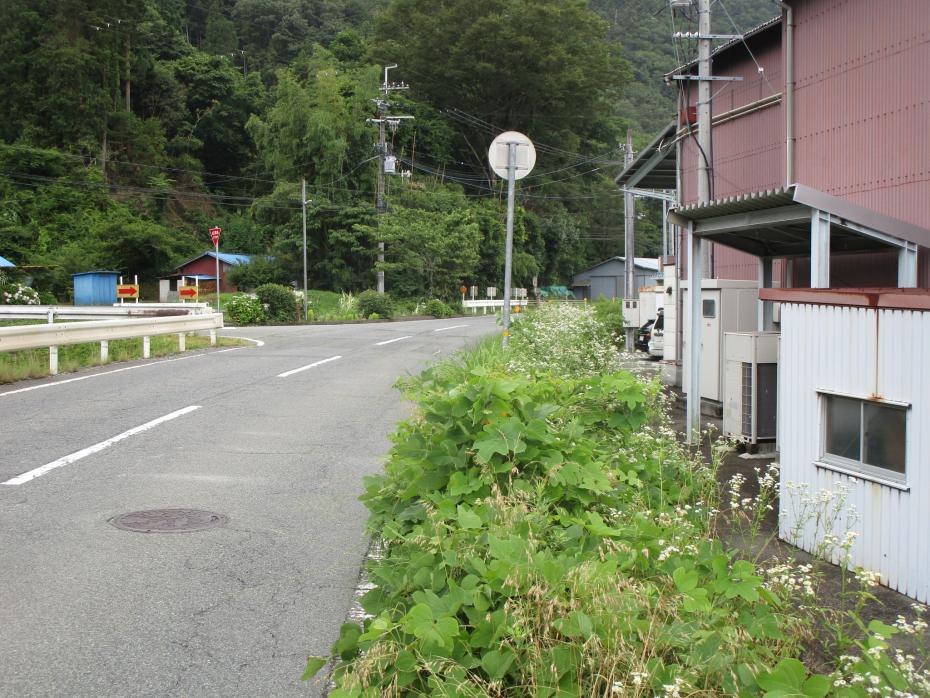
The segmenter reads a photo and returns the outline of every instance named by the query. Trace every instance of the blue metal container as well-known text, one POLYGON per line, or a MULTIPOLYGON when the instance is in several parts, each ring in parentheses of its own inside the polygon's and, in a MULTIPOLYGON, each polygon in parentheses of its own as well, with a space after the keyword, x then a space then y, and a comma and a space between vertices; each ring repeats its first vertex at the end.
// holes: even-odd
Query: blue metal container
POLYGON ((117 287, 119 272, 113 271, 92 271, 73 274, 74 298, 74 305, 111 305, 117 302, 117 287))

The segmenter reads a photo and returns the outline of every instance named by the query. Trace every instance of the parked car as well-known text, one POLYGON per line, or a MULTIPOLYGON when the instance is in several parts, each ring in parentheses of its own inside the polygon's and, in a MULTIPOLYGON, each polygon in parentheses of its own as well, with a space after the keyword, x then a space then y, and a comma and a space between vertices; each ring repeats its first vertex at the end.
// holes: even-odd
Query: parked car
POLYGON ((651 337, 648 344, 648 352, 651 358, 658 359, 664 358, 664 314, 661 310, 657 313, 657 317, 651 331, 651 337))
POLYGON ((655 319, 649 319, 646 323, 641 326, 637 331, 634 342, 634 348, 644 352, 648 352, 648 344, 651 337, 653 324, 655 323, 655 319))

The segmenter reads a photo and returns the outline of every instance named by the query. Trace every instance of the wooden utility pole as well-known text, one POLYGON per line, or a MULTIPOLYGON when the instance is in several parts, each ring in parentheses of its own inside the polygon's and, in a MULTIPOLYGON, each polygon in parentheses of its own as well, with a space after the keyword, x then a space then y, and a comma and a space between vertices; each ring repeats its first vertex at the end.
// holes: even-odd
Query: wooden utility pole
MULTIPOLYGON (((377 165, 376 219, 379 229, 382 215, 387 211, 385 199, 385 159, 387 154, 386 135, 386 125, 390 123, 394 127, 404 119, 411 119, 415 117, 404 115, 400 116, 387 114, 389 106, 388 97, 391 91, 410 89, 405 83, 389 83, 388 74, 391 69, 396 68, 396 63, 385 67, 384 72, 384 80, 380 88, 380 97, 374 100, 377 106, 377 118, 368 119, 368 123, 377 123, 379 130, 377 165)), ((383 268, 381 268, 385 260, 385 244, 379 240, 378 249, 377 292, 383 294, 385 290, 385 281, 383 268)))
MULTIPOLYGON (((627 189, 624 194, 624 239, 625 273, 624 298, 628 300, 636 297, 635 280, 635 196, 627 189)), ((624 169, 628 168, 632 164, 633 156, 631 131, 628 127, 624 157, 624 169)), ((627 328, 625 332, 625 348, 627 352, 633 352, 636 331, 632 328, 627 328)))
MULTIPOLYGON (((711 0, 698 0, 698 96, 697 111, 698 203, 708 203, 711 198, 712 156, 711 64, 711 0)), ((693 223, 689 228, 690 247, 689 256, 690 357, 687 408, 687 437, 690 444, 700 439, 701 421, 700 417, 701 395, 702 309, 703 247, 701 238, 695 235, 693 223)))

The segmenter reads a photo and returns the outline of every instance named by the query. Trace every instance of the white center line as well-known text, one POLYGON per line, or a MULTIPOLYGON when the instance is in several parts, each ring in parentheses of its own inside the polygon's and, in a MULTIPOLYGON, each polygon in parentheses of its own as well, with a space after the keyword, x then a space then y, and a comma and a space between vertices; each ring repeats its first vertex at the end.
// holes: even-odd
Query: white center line
POLYGON ((461 328, 468 327, 468 325, 464 324, 457 325, 451 326, 434 329, 433 332, 441 332, 449 330, 461 328))
POLYGON ((341 359, 343 356, 337 355, 295 369, 278 374, 278 378, 284 378, 323 364, 341 359))
POLYGON ((380 342, 374 344, 374 346, 381 346, 389 344, 411 338, 411 336, 404 336, 380 342))
POLYGON ((121 433, 115 436, 46 464, 3 482, 2 485, 19 485, 41 476, 53 470, 73 463, 85 457, 101 451, 114 444, 129 437, 146 431, 158 425, 197 410, 201 406, 188 406, 121 433))

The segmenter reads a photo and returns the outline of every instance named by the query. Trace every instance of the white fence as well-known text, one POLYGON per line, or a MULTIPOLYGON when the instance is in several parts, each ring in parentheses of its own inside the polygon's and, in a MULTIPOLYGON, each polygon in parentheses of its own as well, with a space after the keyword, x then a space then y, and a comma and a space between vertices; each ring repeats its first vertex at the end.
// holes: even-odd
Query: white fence
POLYGON ((216 330, 223 327, 223 316, 220 312, 208 314, 186 315, 140 319, 129 319, 26 325, 7 327, 0 327, 0 351, 14 351, 39 348, 49 348, 50 373, 55 376, 58 372, 58 347, 64 345, 99 342, 101 347, 101 360, 106 361, 108 357, 108 342, 112 340, 142 337, 143 341, 143 358, 150 358, 150 337, 155 335, 178 334, 179 349, 184 351, 186 332, 209 330, 211 345, 216 344, 216 330))
POLYGON ((114 318, 144 318, 199 314, 207 314, 213 311, 208 303, 133 303, 110 306, 72 306, 50 305, 0 305, 0 319, 25 319, 46 320, 51 323, 57 320, 104 320, 114 318))

